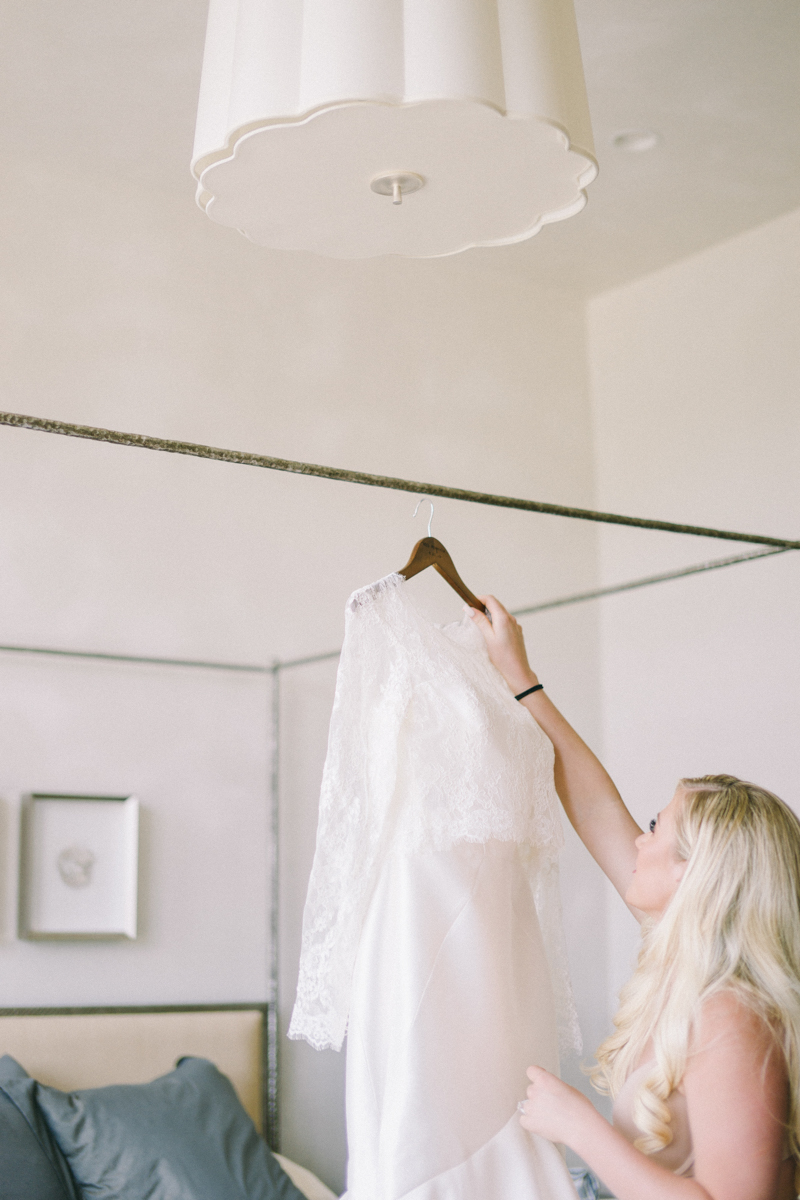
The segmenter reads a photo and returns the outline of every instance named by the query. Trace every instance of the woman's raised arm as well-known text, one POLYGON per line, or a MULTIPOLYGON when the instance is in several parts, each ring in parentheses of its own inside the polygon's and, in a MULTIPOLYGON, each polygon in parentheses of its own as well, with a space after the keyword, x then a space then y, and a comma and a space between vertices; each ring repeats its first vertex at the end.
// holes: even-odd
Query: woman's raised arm
MULTIPOLYGON (((634 841, 641 831, 624 804, 612 780, 598 759, 557 709, 543 689, 521 700, 553 743, 555 751, 555 786, 561 801, 571 823, 591 854, 623 897, 630 883, 637 853, 634 841)), ((515 695, 537 684, 538 679, 528 662, 522 629, 514 617, 492 596, 480 597, 491 615, 491 621, 472 607, 468 611, 485 638, 491 660, 504 677, 515 695)))

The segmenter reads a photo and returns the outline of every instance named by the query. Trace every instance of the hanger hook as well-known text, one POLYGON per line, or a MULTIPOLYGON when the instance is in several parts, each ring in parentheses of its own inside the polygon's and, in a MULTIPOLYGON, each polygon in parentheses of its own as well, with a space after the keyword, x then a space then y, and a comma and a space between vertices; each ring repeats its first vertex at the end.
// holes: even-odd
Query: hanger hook
POLYGON ((421 505, 426 499, 430 505, 430 510, 427 533, 427 537, 431 537, 431 527, 434 510, 433 500, 424 496, 419 499, 414 511, 412 519, 416 517, 421 505))

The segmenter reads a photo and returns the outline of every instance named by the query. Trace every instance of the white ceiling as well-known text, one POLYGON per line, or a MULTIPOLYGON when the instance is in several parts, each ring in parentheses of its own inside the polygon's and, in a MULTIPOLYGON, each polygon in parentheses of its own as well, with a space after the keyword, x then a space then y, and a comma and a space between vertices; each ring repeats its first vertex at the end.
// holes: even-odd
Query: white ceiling
MULTIPOLYGON (((662 266, 800 205, 800 0, 577 0, 577 10, 600 172, 584 212, 517 246, 466 253, 497 256, 497 266, 528 272, 544 284, 597 292, 662 266), (663 139, 655 150, 637 155, 615 150, 612 139, 619 131, 655 129, 663 139)), ((74 176, 89 174, 123 181, 133 190, 168 193, 191 208, 195 197, 189 168, 206 14, 206 0, 72 0, 4 0, 0 61, 0 96, 4 115, 0 141, 5 171, 19 163, 61 174, 66 188, 74 176)))

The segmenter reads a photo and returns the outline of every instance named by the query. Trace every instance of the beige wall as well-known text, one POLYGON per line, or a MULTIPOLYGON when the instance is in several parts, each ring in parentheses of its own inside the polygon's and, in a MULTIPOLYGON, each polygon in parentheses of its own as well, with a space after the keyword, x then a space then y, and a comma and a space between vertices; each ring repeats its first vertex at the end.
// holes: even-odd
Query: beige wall
MULTIPOLYGON (((24 165, 11 182, 0 248, 0 407, 546 500, 591 505, 594 490, 582 306, 571 294, 542 291, 504 256, 476 252, 448 260, 347 263, 265 252, 207 221, 194 207, 188 177, 185 202, 129 190, 117 171, 100 181, 24 165)), ((4 818, 0 1006, 262 999, 266 993, 266 815, 268 698, 266 684, 142 668, 76 666, 0 656, 0 789, 4 818), (29 790, 138 791, 143 807, 142 936, 135 945, 55 946, 15 941, 17 818, 20 793, 29 790)), ((344 601, 351 590, 401 566, 424 525, 410 496, 0 428, 0 642, 260 662, 334 649, 340 642, 344 601)), ((593 584, 595 532, 554 519, 437 502, 433 531, 448 545, 468 585, 519 606, 593 584)), ((282 857, 283 1005, 290 1003, 332 681, 327 670, 285 676, 282 857)), ((284 1047, 284 1145, 335 1187, 343 1180, 340 1062, 294 1045, 284 1047)), ((536 660, 551 692, 597 738, 595 614, 585 607, 527 622, 536 660)), ((564 862, 567 920, 588 1046, 603 1026, 603 936, 596 920, 601 881, 573 841, 564 862)), ((440 615, 459 615, 459 603, 436 578, 418 582, 440 615)))
MULTIPOLYGON (((598 504, 605 509, 796 539, 800 532, 800 212, 796 212, 590 303, 588 322, 594 410, 598 504)), ((800 554, 789 554, 607 599, 601 606, 604 742, 608 765, 641 824, 663 807, 680 776, 725 772, 752 779, 776 791, 800 812, 796 733, 800 724, 800 554)), ((633 531, 603 530, 600 539, 603 580, 612 582, 747 550, 747 546, 633 531)), ((616 897, 610 897, 610 981, 614 992, 629 972, 636 941, 635 926, 616 897)))

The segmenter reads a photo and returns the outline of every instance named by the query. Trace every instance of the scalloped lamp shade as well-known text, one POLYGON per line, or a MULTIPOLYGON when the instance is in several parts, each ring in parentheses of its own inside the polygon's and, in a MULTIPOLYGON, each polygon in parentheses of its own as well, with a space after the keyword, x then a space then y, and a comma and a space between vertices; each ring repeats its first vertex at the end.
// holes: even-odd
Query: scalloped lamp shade
POLYGON ((542 225, 577 214, 587 201, 584 189, 597 172, 572 0, 211 0, 192 165, 198 183, 197 202, 212 220, 234 228, 259 245, 353 259, 393 254, 419 258, 449 255, 471 247, 504 245, 530 238, 542 225))

